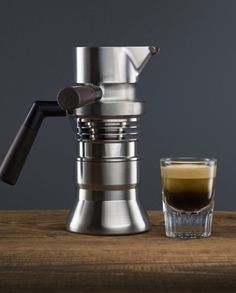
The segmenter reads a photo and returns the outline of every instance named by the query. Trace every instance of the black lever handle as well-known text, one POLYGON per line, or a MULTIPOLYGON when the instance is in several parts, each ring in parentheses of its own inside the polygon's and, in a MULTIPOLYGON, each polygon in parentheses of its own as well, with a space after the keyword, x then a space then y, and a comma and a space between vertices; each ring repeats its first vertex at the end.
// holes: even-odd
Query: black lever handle
POLYGON ((91 85, 83 85, 67 87, 60 91, 57 98, 59 106, 63 109, 67 111, 71 111, 77 108, 81 107, 90 103, 94 103, 102 98, 103 93, 100 87, 93 85, 89 84, 91 85))
POLYGON ((18 131, 15 138, 12 143, 0 167, 0 179, 5 182, 9 184, 14 185, 18 178, 34 141, 38 131, 44 118, 47 117, 65 116, 66 112, 60 108, 56 101, 37 101, 33 103, 33 104, 25 120, 18 131))

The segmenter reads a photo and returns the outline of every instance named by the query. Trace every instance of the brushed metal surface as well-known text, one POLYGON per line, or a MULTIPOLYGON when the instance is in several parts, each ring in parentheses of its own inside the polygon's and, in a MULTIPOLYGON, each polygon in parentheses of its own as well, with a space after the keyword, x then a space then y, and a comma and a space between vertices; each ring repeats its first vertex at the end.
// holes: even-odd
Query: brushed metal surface
POLYGON ((75 47, 76 61, 76 82, 80 84, 85 83, 91 83, 97 85, 101 83, 133 83, 137 82, 139 75, 143 68, 151 57, 158 52, 158 48, 145 46, 146 47, 138 47, 75 47))
POLYGON ((67 229, 72 232, 99 235, 120 235, 141 233, 150 230, 150 225, 149 218, 138 201, 136 189, 117 191, 94 192, 89 190, 79 189, 79 198, 70 214, 69 214, 67 222, 67 229))
POLYGON ((80 108, 77 108, 72 112, 81 117, 87 116, 85 117, 91 117, 96 118, 94 117, 109 116, 107 117, 115 116, 124 117, 141 115, 144 111, 144 104, 143 102, 133 101, 128 101, 130 100, 124 101, 116 101, 109 102, 104 100, 104 99, 100 99, 102 100, 98 102, 93 104, 89 104, 85 106, 80 108))
POLYGON ((139 182, 139 160, 137 159, 133 160, 113 161, 111 159, 106 161, 89 161, 78 159, 77 162, 77 183, 81 188, 85 188, 93 190, 123 189, 131 188, 129 186, 135 187, 139 182))
POLYGON ((136 88, 135 84, 121 83, 123 84, 115 83, 111 84, 107 83, 105 84, 100 84, 100 88, 101 88, 103 93, 102 100, 103 101, 109 102, 116 101, 135 101, 136 97, 136 88))
POLYGON ((72 232, 99 235, 116 235, 140 233, 149 230, 150 226, 149 220, 138 199, 139 173, 139 160, 137 152, 137 145, 139 130, 139 119, 144 110, 144 103, 137 100, 135 83, 150 57, 159 50, 154 47, 107 47, 93 48, 77 47, 76 52, 76 81, 79 86, 94 84, 102 89, 102 98, 98 101, 73 110, 69 116, 73 128, 76 135, 77 143, 76 175, 77 195, 77 200, 67 219, 67 229, 72 232))
POLYGON ((92 141, 79 141, 78 143, 77 152, 79 157, 88 159, 89 160, 109 159, 110 158, 116 159, 129 158, 127 159, 137 156, 137 143, 134 141, 125 141, 121 142, 107 141, 100 143, 102 142, 92 141))

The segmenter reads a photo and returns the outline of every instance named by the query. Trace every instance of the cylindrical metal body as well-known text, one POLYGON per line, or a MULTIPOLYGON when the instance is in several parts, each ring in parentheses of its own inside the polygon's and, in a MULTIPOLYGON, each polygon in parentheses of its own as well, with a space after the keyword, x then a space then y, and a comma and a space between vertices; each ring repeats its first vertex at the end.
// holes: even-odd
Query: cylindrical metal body
POLYGON ((108 102, 109 98, 104 87, 104 96, 99 109, 95 109, 98 105, 95 104, 87 106, 93 108, 94 115, 87 115, 87 111, 91 112, 85 107, 76 110, 71 118, 76 130, 78 143, 77 144, 76 175, 77 193, 78 199, 73 210, 70 214, 67 227, 70 231, 82 233, 102 235, 129 234, 143 232, 149 230, 149 220, 139 202, 138 195, 138 188, 140 181, 139 173, 140 171, 140 162, 137 151, 138 135, 138 129, 141 115, 143 111, 143 103, 134 100, 135 91, 132 85, 122 86, 123 90, 119 89, 120 98, 119 101, 108 102), (128 93, 128 99, 121 102, 124 91, 128 93), (120 106, 125 114, 120 115, 120 106), (101 115, 101 111, 106 111, 106 115, 101 115))
POLYGON ((73 110, 70 116, 77 136, 76 183, 77 187, 77 200, 72 211, 70 212, 67 223, 67 229, 73 232, 100 235, 134 234, 147 231, 150 226, 148 217, 140 204, 138 196, 140 162, 137 151, 138 129, 140 117, 143 112, 143 103, 136 99, 135 84, 142 69, 149 59, 157 50, 153 47, 104 47, 100 48, 76 48, 77 63, 76 61, 77 70, 76 81, 78 86, 94 84, 102 89, 102 98, 98 101, 73 110))

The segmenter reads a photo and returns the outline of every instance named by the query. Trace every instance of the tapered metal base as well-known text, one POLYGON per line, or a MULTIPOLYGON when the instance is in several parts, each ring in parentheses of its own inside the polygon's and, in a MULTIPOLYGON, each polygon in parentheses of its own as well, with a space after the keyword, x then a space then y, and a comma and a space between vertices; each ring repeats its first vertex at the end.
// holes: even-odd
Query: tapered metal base
POLYGON ((120 235, 141 233, 150 230, 150 224, 148 216, 139 203, 137 196, 137 189, 104 191, 92 191, 83 189, 79 189, 79 199, 70 213, 67 222, 67 229, 72 232, 95 235, 120 235))

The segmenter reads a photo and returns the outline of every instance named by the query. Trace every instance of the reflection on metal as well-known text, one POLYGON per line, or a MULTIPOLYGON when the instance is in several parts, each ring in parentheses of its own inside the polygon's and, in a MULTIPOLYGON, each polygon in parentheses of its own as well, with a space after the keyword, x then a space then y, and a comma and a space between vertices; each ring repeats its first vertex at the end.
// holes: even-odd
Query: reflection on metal
POLYGON ((140 162, 137 153, 138 128, 140 116, 143 112, 143 103, 136 100, 135 85, 141 72, 148 61, 159 49, 152 47, 107 47, 93 48, 77 47, 76 52, 76 78, 77 86, 90 85, 95 85, 102 90, 102 99, 70 111, 69 117, 76 135, 78 147, 77 151, 76 168, 77 200, 69 215, 67 223, 67 229, 72 232, 100 235, 112 235, 142 233, 150 228, 149 220, 138 199, 139 173, 140 162))

